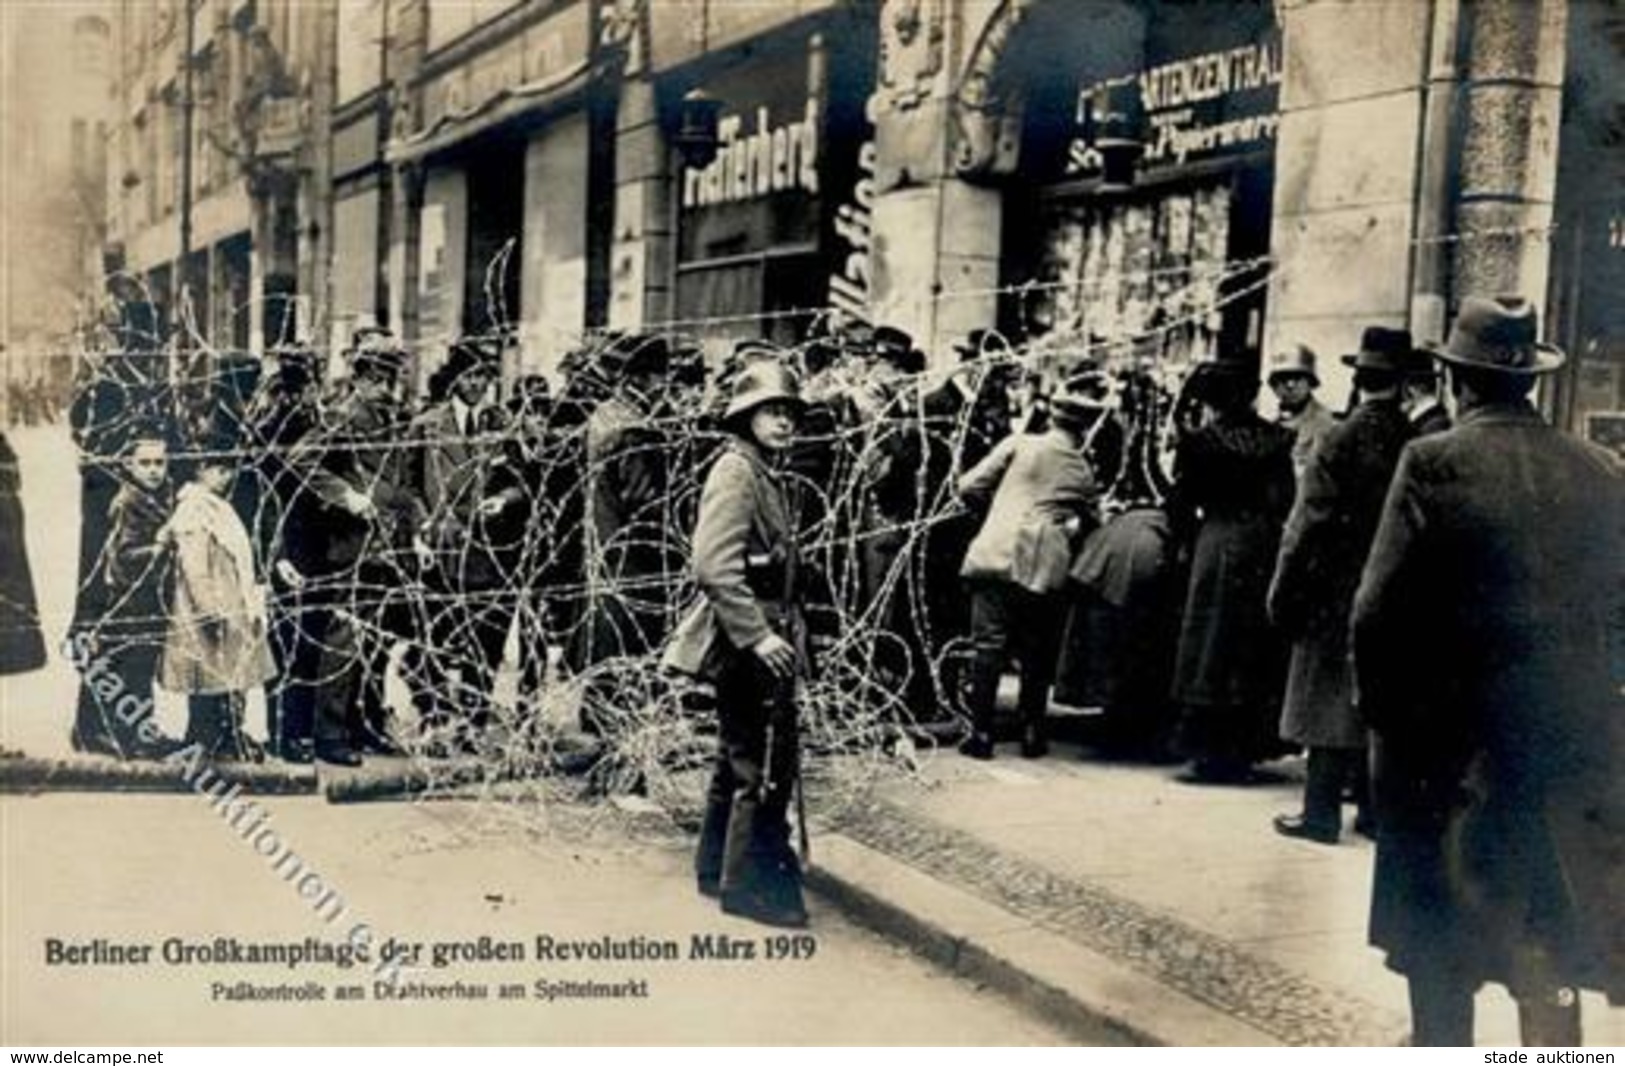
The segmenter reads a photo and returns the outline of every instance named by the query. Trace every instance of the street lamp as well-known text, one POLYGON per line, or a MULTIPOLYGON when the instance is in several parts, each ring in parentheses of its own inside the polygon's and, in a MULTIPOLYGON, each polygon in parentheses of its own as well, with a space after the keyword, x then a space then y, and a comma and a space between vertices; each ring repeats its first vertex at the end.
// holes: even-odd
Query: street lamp
POLYGON ((1123 79, 1098 85, 1090 96, 1083 137, 1086 146, 1084 158, 1086 168, 1099 171, 1101 192, 1125 192, 1133 186, 1138 165, 1145 153, 1145 112, 1137 83, 1132 79, 1123 79))
POLYGON ((717 156, 720 144, 719 125, 723 102, 697 87, 682 97, 678 129, 673 142, 687 167, 701 169, 711 164, 717 156))

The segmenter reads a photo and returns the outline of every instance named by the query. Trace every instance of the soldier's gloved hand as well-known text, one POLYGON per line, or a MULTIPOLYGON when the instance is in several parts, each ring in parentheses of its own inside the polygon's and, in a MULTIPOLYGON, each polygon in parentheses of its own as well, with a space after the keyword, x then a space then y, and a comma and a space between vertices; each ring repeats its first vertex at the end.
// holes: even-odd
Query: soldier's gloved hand
POLYGON ((778 680, 788 680, 794 676, 797 663, 797 656, 795 650, 787 641, 775 634, 770 634, 753 646, 752 651, 768 668, 778 680))
POLYGON ((500 514, 505 508, 508 501, 504 496, 498 495, 482 499, 478 506, 478 513, 480 517, 490 518, 500 514))

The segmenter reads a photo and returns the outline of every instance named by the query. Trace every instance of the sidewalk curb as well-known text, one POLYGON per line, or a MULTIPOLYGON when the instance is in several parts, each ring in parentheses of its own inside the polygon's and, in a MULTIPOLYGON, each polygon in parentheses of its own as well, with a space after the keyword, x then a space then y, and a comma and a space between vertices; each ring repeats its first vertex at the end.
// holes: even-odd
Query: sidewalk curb
POLYGON ((807 873, 808 886, 856 921, 902 943, 941 968, 996 989, 1085 1043, 1110 1046, 1281 1046, 1276 1037, 1037 924, 951 886, 843 835, 821 836, 814 864, 807 873))

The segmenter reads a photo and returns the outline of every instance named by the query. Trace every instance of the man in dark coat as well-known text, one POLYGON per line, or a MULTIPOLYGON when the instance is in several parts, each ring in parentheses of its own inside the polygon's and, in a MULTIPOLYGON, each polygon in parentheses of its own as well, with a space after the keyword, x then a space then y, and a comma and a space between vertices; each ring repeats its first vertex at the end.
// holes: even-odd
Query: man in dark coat
POLYGON ((1333 424, 1311 455, 1300 478, 1295 503, 1284 532, 1268 602, 1271 619, 1283 636, 1293 642, 1280 728, 1283 739, 1308 749, 1307 777, 1301 814, 1277 816, 1274 826, 1281 834, 1331 845, 1340 838, 1342 793, 1347 782, 1357 785, 1357 830, 1371 832, 1365 793, 1366 729, 1354 704, 1349 664, 1348 616, 1360 575, 1400 451, 1409 438, 1409 427, 1399 404, 1400 376, 1411 349, 1408 332, 1374 327, 1364 330, 1358 354, 1343 359, 1352 368, 1360 403, 1345 420, 1333 424))
POLYGON ((407 425, 394 393, 407 356, 386 332, 358 331, 351 348, 352 384, 302 450, 307 485, 320 507, 313 520, 326 531, 323 548, 309 561, 316 572, 307 592, 314 611, 306 620, 322 649, 320 675, 325 681, 316 701, 315 758, 335 765, 359 765, 358 746, 389 747, 381 703, 384 671, 393 639, 414 634, 400 615, 411 607, 402 597, 414 597, 410 557, 422 510, 411 486, 407 450, 398 444, 407 425))
POLYGON ((270 751, 289 762, 308 763, 313 759, 315 698, 320 686, 321 645, 312 639, 303 590, 306 575, 316 573, 325 531, 315 513, 320 506, 308 488, 297 455, 298 446, 317 428, 319 416, 315 392, 320 380, 320 359, 311 349, 291 346, 273 350, 274 369, 245 415, 259 484, 258 505, 252 529, 274 595, 270 598, 270 632, 281 669, 266 685, 270 751))
POLYGON ((1505 983, 1518 1001, 1524 1042, 1576 1047, 1581 1041, 1576 987, 1600 988, 1617 1002, 1625 988, 1625 717, 1609 654, 1625 556, 1625 504, 1618 465, 1608 454, 1546 426, 1528 398, 1537 377, 1562 365, 1562 354, 1537 342, 1536 311, 1526 300, 1466 298, 1446 347, 1434 353, 1445 363, 1461 419, 1453 430, 1412 441, 1402 454, 1353 607, 1355 673, 1362 711, 1374 732, 1373 787, 1380 821, 1369 938, 1409 980, 1415 1044, 1465 1045, 1472 1040, 1473 991, 1484 981, 1505 983))
POLYGON ((1407 358, 1402 386, 1402 406, 1412 427, 1412 437, 1419 437, 1443 431, 1451 427, 1451 418, 1440 397, 1440 375, 1431 355, 1425 350, 1412 349, 1407 358))
POLYGON ((452 345, 444 373, 449 386, 445 400, 430 407, 413 424, 420 451, 418 493, 426 510, 424 536, 433 558, 425 579, 436 606, 432 611, 427 665, 432 687, 440 696, 426 725, 459 729, 458 744, 467 748, 480 738, 490 723, 495 680, 519 601, 514 572, 518 562, 518 543, 502 521, 511 501, 497 480, 503 412, 486 401, 500 370, 500 348, 471 337, 452 345), (458 669, 460 684, 452 685, 451 669, 458 669))
POLYGON ((612 658, 643 655, 660 643, 666 623, 668 582, 681 572, 680 556, 675 550, 676 531, 666 524, 667 488, 666 431, 658 421, 659 391, 670 365, 670 345, 663 337, 639 334, 613 337, 599 355, 599 365, 611 385, 611 393, 594 408, 585 426, 585 571, 588 593, 585 620, 576 637, 575 662, 586 668, 612 658))
POLYGON ((1220 361, 1198 366, 1175 418, 1187 422, 1176 450, 1174 491, 1170 509, 1176 525, 1191 537, 1191 567, 1173 679, 1173 697, 1182 709, 1178 745, 1193 762, 1183 780, 1206 783, 1236 783, 1252 778, 1252 765, 1280 753, 1277 729, 1285 666, 1285 649, 1267 621, 1266 598, 1283 522, 1293 500, 1292 432, 1261 419, 1252 407, 1259 383, 1254 369, 1236 362, 1220 361), (1201 408, 1191 419, 1190 400, 1201 408))
MULTIPOLYGON (((959 582, 959 570, 980 523, 973 512, 953 507, 952 491, 959 478, 979 464, 1010 431, 1004 381, 1010 349, 1004 337, 995 330, 975 329, 955 349, 962 362, 945 383, 920 395, 920 419, 905 422, 892 439, 895 450, 889 461, 902 489, 893 496, 907 495, 912 520, 925 523, 920 533, 910 537, 911 563, 906 584, 908 613, 897 622, 910 635, 910 644, 932 663, 939 662, 950 640, 970 638, 972 610, 959 582)), ((915 669, 915 710, 930 713, 925 704, 931 695, 932 672, 922 664, 915 669)), ((950 670, 940 679, 945 694, 959 694, 960 679, 950 670)), ((965 710, 948 705, 945 711, 965 710)))

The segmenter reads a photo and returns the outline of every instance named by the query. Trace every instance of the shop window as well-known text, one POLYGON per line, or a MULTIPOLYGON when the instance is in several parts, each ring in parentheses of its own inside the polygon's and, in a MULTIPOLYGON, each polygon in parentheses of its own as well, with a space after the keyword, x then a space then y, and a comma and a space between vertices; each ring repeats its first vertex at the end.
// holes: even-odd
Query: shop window
POLYGON ((758 255, 707 265, 686 266, 679 271, 677 282, 677 318, 682 332, 721 338, 763 338, 782 344, 795 344, 804 339, 813 313, 824 304, 826 279, 820 269, 821 260, 813 252, 782 255, 758 255))
POLYGON ((1221 328, 1207 313, 1217 302, 1226 273, 1232 199, 1229 183, 1213 183, 1152 198, 1059 202, 1044 212, 1044 248, 1037 276, 1038 296, 1026 309, 1028 333, 1059 333, 1098 345, 1157 335, 1161 355, 1179 362, 1216 357, 1221 328))

